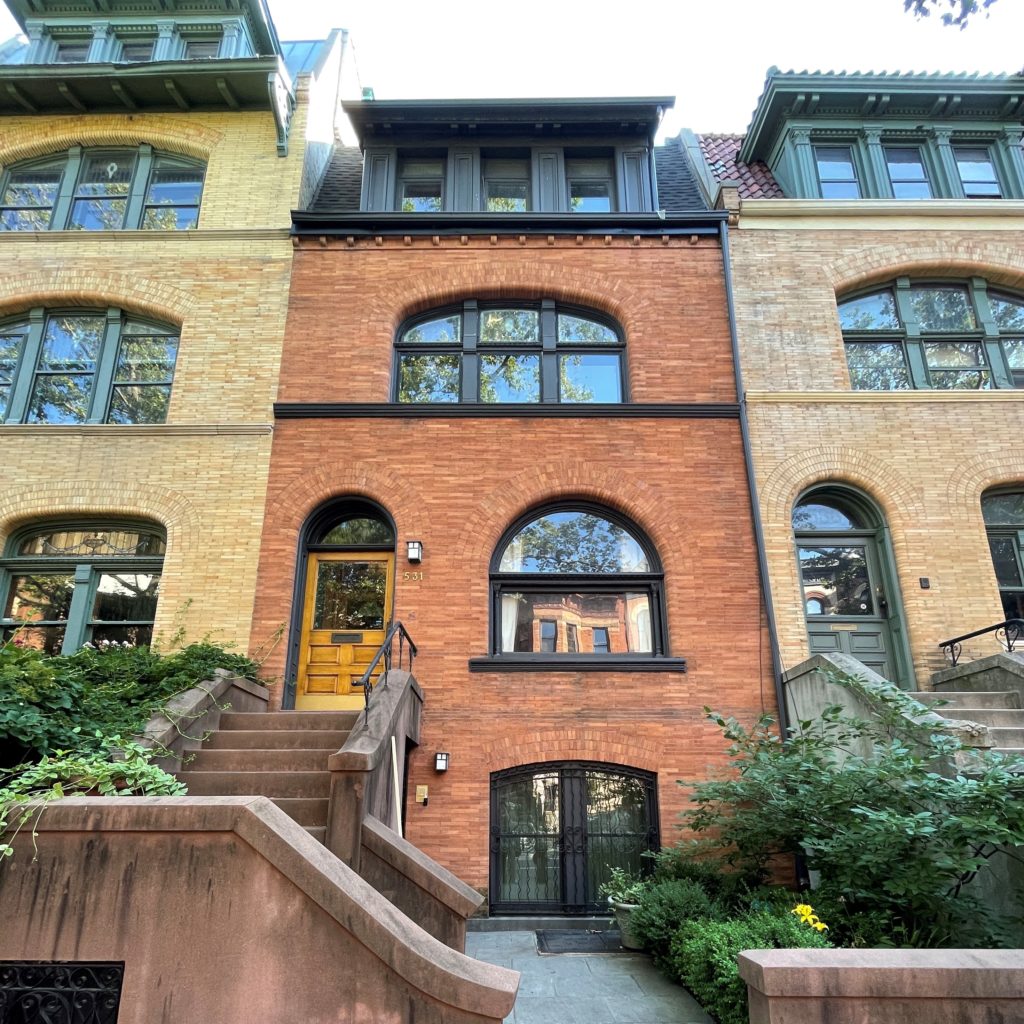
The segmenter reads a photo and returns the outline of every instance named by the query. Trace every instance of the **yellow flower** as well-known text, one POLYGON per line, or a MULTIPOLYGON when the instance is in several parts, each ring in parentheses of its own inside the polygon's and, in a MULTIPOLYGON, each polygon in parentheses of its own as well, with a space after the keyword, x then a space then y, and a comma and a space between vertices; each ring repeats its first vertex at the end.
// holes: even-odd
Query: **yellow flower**
POLYGON ((820 920, 814 912, 812 906, 807 904, 798 904, 791 911, 794 915, 798 916, 801 922, 806 924, 818 931, 828 930, 827 926, 820 920))
POLYGON ((819 920, 817 920, 811 925, 819 932, 828 930, 828 926, 819 920))

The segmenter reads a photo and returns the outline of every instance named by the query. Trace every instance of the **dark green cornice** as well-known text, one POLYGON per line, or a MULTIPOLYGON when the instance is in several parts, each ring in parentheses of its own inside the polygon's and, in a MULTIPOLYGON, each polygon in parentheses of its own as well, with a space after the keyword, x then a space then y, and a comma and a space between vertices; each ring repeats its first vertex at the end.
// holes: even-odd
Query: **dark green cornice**
POLYGON ((1019 75, 783 72, 771 67, 738 157, 744 163, 767 159, 785 123, 792 118, 812 125, 816 120, 841 119, 846 121, 864 118, 883 123, 889 120, 911 121, 924 125, 934 121, 956 125, 969 122, 1019 123, 1024 112, 1024 77, 1019 75))

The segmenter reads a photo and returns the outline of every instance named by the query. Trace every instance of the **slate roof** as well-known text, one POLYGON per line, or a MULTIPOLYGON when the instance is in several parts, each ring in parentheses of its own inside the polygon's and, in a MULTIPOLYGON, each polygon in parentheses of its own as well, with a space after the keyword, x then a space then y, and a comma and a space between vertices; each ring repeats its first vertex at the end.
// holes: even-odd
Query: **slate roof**
POLYGON ((689 161, 685 156, 678 138, 666 140, 665 146, 656 147, 654 151, 659 198, 659 206, 667 212, 671 213, 707 210, 709 207, 699 186, 689 161))
POLYGON ((329 163, 309 209, 316 212, 331 213, 347 213, 358 212, 360 207, 362 164, 362 155, 360 149, 354 146, 349 147, 337 143, 329 163))
POLYGON ((733 134, 703 134, 698 137, 701 151, 714 179, 719 182, 726 181, 735 181, 739 183, 739 193, 742 198, 754 199, 771 198, 784 198, 784 193, 764 162, 742 163, 737 158, 745 136, 733 134))

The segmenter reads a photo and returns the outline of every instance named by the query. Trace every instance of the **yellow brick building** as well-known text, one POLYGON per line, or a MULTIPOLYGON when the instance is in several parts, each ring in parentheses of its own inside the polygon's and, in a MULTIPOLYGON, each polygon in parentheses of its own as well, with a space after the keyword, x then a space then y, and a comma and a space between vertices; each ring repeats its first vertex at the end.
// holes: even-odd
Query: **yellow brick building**
MULTIPOLYGON (((0 337, 7 331, 7 353, 0 344, 0 553, 5 554, 0 614, 10 633, 18 618, 66 620, 68 608, 34 609, 19 585, 49 571, 44 557, 64 558, 55 571, 68 577, 92 548, 101 555, 125 555, 101 544, 108 523, 154 526, 166 541, 152 632, 165 643, 202 638, 248 647, 272 430, 272 418, 291 273, 290 210, 304 202, 333 144, 342 59, 348 37, 336 32, 325 42, 281 45, 260 4, 214 4, 177 21, 157 4, 134 6, 131 15, 75 20, 58 5, 11 3, 29 42, 1 72, 5 87, 0 113, 0 337), (58 551, 53 538, 18 540, 53 523, 69 524, 77 550, 58 551), (106 333, 87 343, 60 331, 106 317, 106 333), (138 332, 159 334, 163 362, 139 355, 138 332), (33 342, 32 316, 41 324, 42 340, 33 342), (139 385, 162 374, 163 385, 139 385)), ((127 635, 95 624, 114 612, 100 608, 104 581, 132 565, 94 560, 92 610, 64 650, 96 635, 127 635)), ((63 625, 48 640, 61 645, 63 625)))

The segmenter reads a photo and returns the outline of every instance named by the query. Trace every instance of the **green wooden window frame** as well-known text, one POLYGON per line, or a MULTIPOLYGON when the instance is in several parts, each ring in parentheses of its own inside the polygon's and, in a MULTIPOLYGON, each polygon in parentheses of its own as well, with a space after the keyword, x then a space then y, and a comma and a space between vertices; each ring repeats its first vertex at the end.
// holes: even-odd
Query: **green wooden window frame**
POLYGON ((134 316, 115 306, 104 309, 45 309, 37 306, 26 314, 0 322, 0 422, 68 424, 149 424, 166 422, 179 343, 178 328, 134 316))
POLYGON ((0 231, 77 230, 187 230, 197 228, 207 167, 202 162, 175 154, 157 152, 145 143, 132 149, 72 147, 64 152, 7 166, 0 180, 0 231), (174 183, 175 170, 187 180, 174 183), (103 183, 103 171, 108 170, 108 183, 103 183))
MULTIPOLYGON (((165 530, 155 523, 135 520, 62 520, 32 524, 14 533, 7 542, 0 564, 0 638, 68 655, 88 643, 116 642, 140 645, 151 643, 166 543, 165 530), (35 597, 45 593, 44 579, 63 589, 57 615, 31 619, 6 614, 13 605, 11 589, 21 580, 36 588, 35 597), (146 587, 137 611, 149 611, 153 614, 114 618, 105 613, 103 595, 112 596, 129 593, 140 584, 138 577, 144 577, 146 587), (105 533, 118 537, 137 535, 135 550, 125 549, 105 550, 100 540, 105 533), (83 535, 77 550, 53 548, 41 538, 68 536, 83 535), (20 548, 38 538, 43 550, 21 555, 20 548)), ((31 604, 32 591, 28 591, 26 603, 31 604)))
POLYGON ((611 319, 593 311, 559 304, 547 299, 534 303, 464 301, 461 305, 430 311, 404 323, 396 336, 393 401, 405 404, 473 403, 492 404, 620 404, 626 401, 625 344, 622 331, 611 319))
POLYGON ((1024 388, 1024 296, 991 287, 984 279, 975 277, 968 280, 912 280, 904 277, 885 285, 842 297, 837 304, 852 390, 982 390, 1024 388), (970 315, 971 324, 940 327, 923 322, 917 307, 926 301, 926 292, 963 294, 966 303, 961 308, 970 315))
POLYGON ((1024 617, 1024 492, 1019 487, 987 492, 981 497, 982 512, 1004 615, 1006 619, 1024 617))

